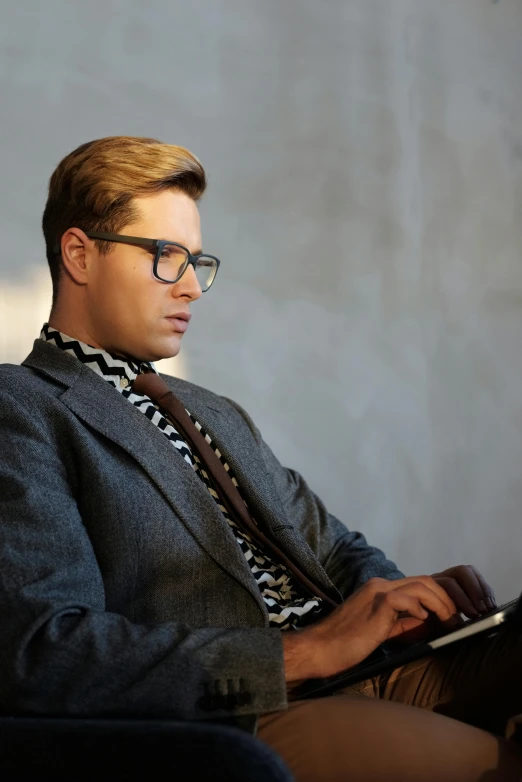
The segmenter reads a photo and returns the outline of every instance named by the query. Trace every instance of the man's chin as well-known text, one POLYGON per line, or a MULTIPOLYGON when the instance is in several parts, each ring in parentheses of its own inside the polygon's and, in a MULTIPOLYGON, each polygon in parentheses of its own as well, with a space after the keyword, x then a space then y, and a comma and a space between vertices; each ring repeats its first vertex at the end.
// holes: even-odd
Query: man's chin
POLYGON ((181 348, 181 336, 173 338, 172 337, 167 340, 158 340, 157 343, 147 346, 143 356, 139 360, 153 362, 176 357, 179 353, 181 348))

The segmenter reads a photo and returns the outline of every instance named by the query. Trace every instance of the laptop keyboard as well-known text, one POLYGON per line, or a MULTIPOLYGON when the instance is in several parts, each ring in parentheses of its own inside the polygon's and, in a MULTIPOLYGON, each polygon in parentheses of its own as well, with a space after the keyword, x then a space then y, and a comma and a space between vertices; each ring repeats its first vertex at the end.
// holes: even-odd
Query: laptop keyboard
POLYGON ((512 606, 516 606, 519 601, 519 598, 517 598, 501 605, 492 610, 482 614, 478 617, 470 618, 465 619, 462 624, 456 627, 451 629, 451 631, 467 626, 494 615, 512 606))

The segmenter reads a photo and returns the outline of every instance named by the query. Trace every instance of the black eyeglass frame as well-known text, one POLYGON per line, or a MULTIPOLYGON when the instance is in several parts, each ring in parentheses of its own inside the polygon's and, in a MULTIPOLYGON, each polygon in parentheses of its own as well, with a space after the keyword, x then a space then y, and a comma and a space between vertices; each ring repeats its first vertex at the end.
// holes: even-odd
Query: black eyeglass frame
POLYGON ((202 288, 202 292, 206 292, 212 285, 216 277, 220 265, 220 261, 217 257, 207 253, 203 253, 196 255, 192 255, 186 247, 176 242, 165 240, 161 240, 107 233, 105 232, 84 232, 88 238, 105 241, 145 247, 152 247, 156 249, 153 264, 153 273, 156 279, 162 282, 172 284, 180 280, 189 265, 192 265, 195 273, 198 260, 203 257, 213 259, 216 263, 214 275, 206 288, 202 288), (158 272, 158 266, 161 254, 165 246, 172 245, 180 248, 186 252, 187 256, 187 261, 183 266, 181 271, 175 280, 167 280, 161 277, 158 272))

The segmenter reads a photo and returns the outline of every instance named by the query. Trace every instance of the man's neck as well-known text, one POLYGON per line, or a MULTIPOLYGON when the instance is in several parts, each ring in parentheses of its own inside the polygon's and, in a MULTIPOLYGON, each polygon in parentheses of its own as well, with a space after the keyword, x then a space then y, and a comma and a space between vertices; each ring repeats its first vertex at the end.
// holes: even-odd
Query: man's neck
POLYGON ((108 350, 98 342, 89 329, 79 322, 67 317, 62 313, 53 309, 50 314, 48 322, 50 327, 71 338, 95 348, 102 350, 108 350))

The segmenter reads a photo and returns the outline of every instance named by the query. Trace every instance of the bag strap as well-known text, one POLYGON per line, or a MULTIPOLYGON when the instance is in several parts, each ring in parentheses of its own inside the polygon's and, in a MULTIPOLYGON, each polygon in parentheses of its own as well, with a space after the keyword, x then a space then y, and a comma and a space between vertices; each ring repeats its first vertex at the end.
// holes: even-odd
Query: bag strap
POLYGON ((333 607, 337 607, 339 603, 334 600, 304 574, 272 540, 268 538, 253 520, 240 494, 222 463, 188 415, 182 402, 177 398, 158 374, 150 372, 138 376, 133 383, 134 393, 146 395, 161 408, 167 412, 175 425, 197 454, 220 491, 221 496, 228 511, 238 526, 248 532, 259 544, 263 549, 271 551, 276 559, 287 567, 301 584, 313 595, 320 598, 333 607))

